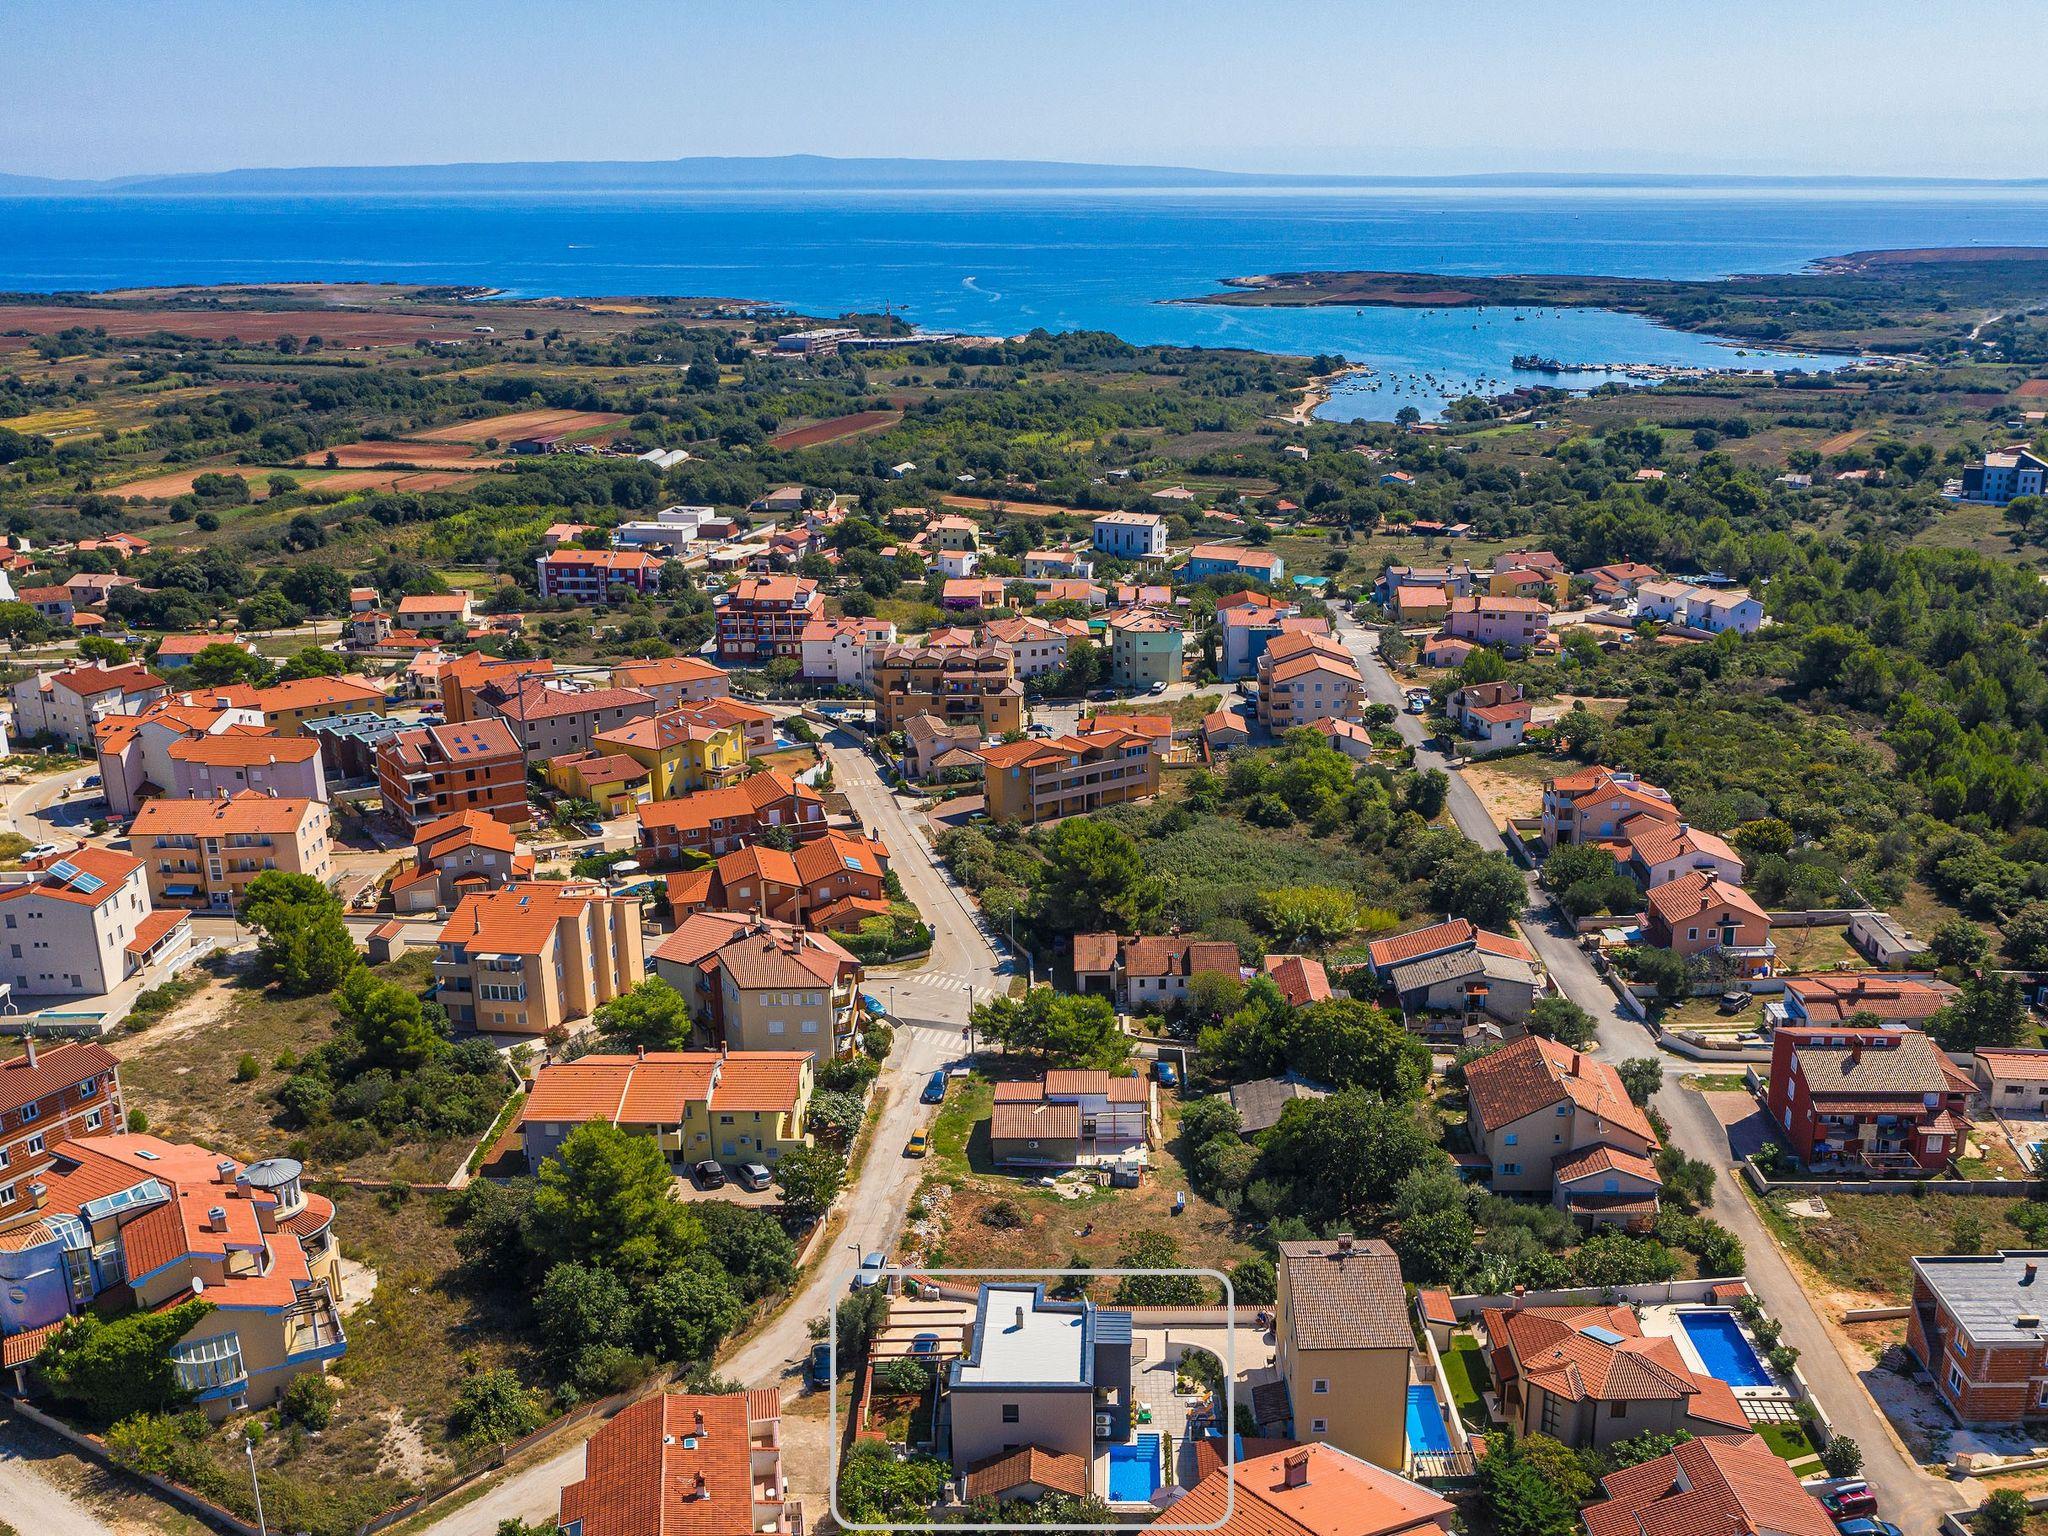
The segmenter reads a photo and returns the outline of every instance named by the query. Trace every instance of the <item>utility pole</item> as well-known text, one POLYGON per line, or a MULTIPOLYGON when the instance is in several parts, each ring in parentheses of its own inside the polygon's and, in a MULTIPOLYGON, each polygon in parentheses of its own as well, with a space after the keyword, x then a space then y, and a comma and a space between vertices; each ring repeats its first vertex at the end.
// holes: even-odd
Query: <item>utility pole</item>
POLYGON ((267 1527, 254 1453, 254 1437, 245 1435, 245 1452, 250 1470, 260 1536, 267 1536, 267 1527))

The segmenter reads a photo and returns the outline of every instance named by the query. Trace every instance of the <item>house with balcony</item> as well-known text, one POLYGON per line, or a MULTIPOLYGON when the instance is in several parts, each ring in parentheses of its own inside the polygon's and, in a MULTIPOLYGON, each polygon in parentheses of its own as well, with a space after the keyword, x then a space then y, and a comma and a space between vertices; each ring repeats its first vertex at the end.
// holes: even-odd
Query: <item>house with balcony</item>
POLYGON ((983 736, 1001 736, 1022 730, 1024 721, 1023 688, 1016 678, 1014 657, 1003 645, 935 645, 893 646, 880 649, 871 662, 871 687, 877 701, 877 723, 884 732, 902 729, 916 715, 931 714, 951 725, 974 725, 983 736))
POLYGON ((810 1042, 831 1038, 835 1052, 851 1048, 863 1018, 857 995, 861 969, 854 957, 828 935, 769 920, 756 913, 699 910, 688 913, 650 954, 651 971, 683 995, 706 1038, 732 1049, 746 1049, 740 1042, 751 1039, 759 1049, 803 1048, 816 1055, 810 1042), (796 956, 803 976, 779 963, 754 963, 750 955, 729 966, 719 956, 729 946, 742 946, 765 933, 784 954, 796 956), (772 975, 793 978, 791 987, 781 990, 758 980, 772 975), (729 997, 735 1005, 730 1025, 726 1013, 729 997))
POLYGON ((719 700, 700 705, 687 705, 604 728, 592 734, 592 751, 609 756, 621 756, 639 765, 646 773, 648 798, 658 801, 730 783, 743 772, 749 754, 745 730, 738 720, 722 716, 719 700))
POLYGON ((616 1414, 584 1445, 583 1478, 561 1488, 558 1527, 577 1536, 800 1536, 805 1527, 801 1503, 790 1492, 783 1469, 780 1391, 773 1387, 719 1395, 658 1394, 638 1400, 616 1414))
POLYGON ((1405 964, 1445 954, 1474 951, 1516 959, 1533 965, 1537 959, 1533 950, 1519 938, 1486 931, 1460 917, 1370 942, 1368 949, 1368 962, 1381 981, 1391 983, 1394 970, 1405 964))
POLYGON ((1133 560, 1158 559, 1166 554, 1167 538, 1165 518, 1153 513, 1114 511, 1095 517, 1092 526, 1092 546, 1097 551, 1120 559, 1133 560))
POLYGON ((1526 1035, 1468 1064, 1466 1076, 1471 1144, 1489 1166, 1488 1186, 1497 1194, 1548 1195, 1553 1205, 1592 1223, 1617 1223, 1631 1230, 1648 1229, 1657 1211, 1662 1182, 1652 1160, 1661 1144, 1645 1113, 1630 1099, 1614 1066, 1548 1039, 1526 1035))
POLYGON ((1278 553, 1241 545, 1217 544, 1198 544, 1190 550, 1184 572, 1186 580, 1197 583, 1216 575, 1235 576, 1276 585, 1285 579, 1285 561, 1278 553))
POLYGON ((1113 613, 1107 621, 1110 656, 1110 680, 1115 687, 1130 690, 1148 689, 1180 682, 1184 674, 1184 627, 1178 618, 1160 608, 1140 606, 1113 613))
POLYGON ((1703 870, 1694 870, 1652 888, 1646 894, 1645 941, 1685 957, 1712 954, 1732 967, 1742 977, 1769 976, 1776 956, 1769 916, 1742 888, 1703 870))
POLYGON ((597 1121, 653 1138, 666 1159, 684 1168, 709 1158, 729 1167, 756 1161, 773 1167, 786 1152, 812 1144, 804 1125, 813 1088, 813 1056, 805 1051, 642 1051, 632 1054, 591 1054, 541 1065, 520 1111, 517 1126, 529 1170, 538 1170, 577 1126, 597 1121))
POLYGON ((545 598, 565 597, 584 607, 611 603, 629 593, 644 594, 656 587, 663 561, 636 549, 587 549, 562 545, 536 558, 540 597, 545 598))
POLYGON ((109 716, 136 715, 168 694, 170 685, 142 665, 92 663, 54 671, 34 671, 12 685, 13 718, 11 736, 14 741, 49 739, 81 752, 94 751, 96 724, 109 716))
MULTIPOLYGON (((384 714, 388 704, 381 686, 360 676, 346 675, 296 679, 248 691, 248 700, 261 712, 263 726, 274 735, 287 738, 298 736, 315 722, 350 714, 384 714)), ((242 701, 232 690, 221 690, 232 702, 242 701)))
POLYGON ((1155 1111, 1151 1081, 1143 1076, 1091 1070, 1059 1070, 1046 1072, 1040 1079, 996 1083, 990 1130, 992 1159, 1001 1167, 1063 1168, 1140 1160, 1151 1139, 1155 1111))
POLYGON ((500 719, 480 718, 460 723, 413 727, 384 734, 375 742, 373 759, 379 791, 387 811, 416 836, 425 826, 464 811, 479 811, 512 826, 523 826, 532 819, 525 778, 525 757, 509 726, 500 719))
POLYGON ((759 665, 778 658, 801 660, 805 627, 824 616, 824 599, 816 581, 791 575, 745 577, 717 600, 717 652, 720 662, 759 665))
POLYGON ((1966 466, 1962 476, 1961 496, 1963 500, 2003 506, 2020 496, 2048 494, 2048 460, 2022 446, 1988 452, 1980 463, 1966 466))
POLYGON ((1641 816, 1674 823, 1681 817, 1669 792, 1634 775, 1599 766, 1551 777, 1544 783, 1541 810, 1542 838, 1545 848, 1589 842, 1622 843, 1628 823, 1641 816))
POLYGON ((729 785, 644 804, 638 808, 638 847, 642 860, 654 868, 674 868, 686 853, 702 853, 715 858, 758 839, 770 830, 783 829, 799 840, 822 835, 827 828, 823 800, 818 791, 778 770, 767 770, 729 785))
POLYGON ((26 1203, 28 1189, 53 1165, 55 1148, 67 1142, 115 1134, 125 1129, 125 1110, 117 1058, 94 1041, 43 1043, 32 1031, 23 1036, 23 1052, 0 1061, 0 1228, 26 1203))
POLYGON ((331 1201, 304 1188, 300 1164, 281 1157, 247 1165, 198 1146, 124 1133, 66 1141, 55 1147, 51 1166, 0 1214, 0 1358, 23 1393, 35 1386, 28 1367, 51 1337, 83 1311, 163 1310, 199 1295, 211 1306, 169 1350, 178 1381, 211 1420, 274 1403, 299 1375, 324 1371, 348 1346, 339 1311, 342 1288, 331 1201))
POLYGON ((1521 745, 1532 718, 1533 706, 1523 698, 1521 685, 1505 682, 1466 685, 1453 691, 1447 698, 1447 714, 1457 728, 1482 750, 1490 751, 1521 745))
POLYGON ((107 848, 82 843, 75 848, 25 861, 22 870, 0 873, 0 1000, 18 1008, 28 998, 102 997, 149 962, 179 951, 190 941, 190 924, 183 912, 154 912, 144 860, 107 848))
POLYGON ((1488 594, 1498 597, 1529 597, 1555 605, 1563 604, 1569 598, 1571 575, 1561 558, 1550 550, 1505 552, 1497 556, 1487 579, 1488 594))
POLYGON ((987 812, 993 820, 1028 825, 1096 811, 1111 805, 1150 798, 1159 791, 1160 763, 1149 738, 1137 731, 1116 727, 1077 734, 996 744, 971 750, 983 767, 987 812))
POLYGON ((1622 825, 1626 854, 1618 860, 1646 891, 1689 874, 1704 873, 1729 885, 1741 886, 1746 871, 1743 860, 1733 847, 1720 837, 1696 828, 1683 821, 1671 822, 1656 816, 1638 816, 1622 825))
POLYGON ((1388 977, 1408 1028, 1434 1041, 1441 1040, 1452 1045, 1475 1044, 1522 1032, 1543 987, 1542 974, 1531 961, 1474 946, 1396 964, 1388 977))
POLYGON ((1809 1169, 1861 1168, 1872 1172, 1910 1175, 1939 1172, 1961 1153, 1970 1128, 1969 1105, 1977 1087, 1968 1074, 1949 1064, 1927 1035, 1917 1030, 1843 1027, 1782 1027, 1774 1033, 1767 1104, 1772 1120, 1793 1154, 1809 1169))
POLYGON ((223 911, 240 910, 248 884, 267 871, 306 875, 326 884, 333 871, 329 807, 318 801, 279 798, 252 792, 210 801, 152 800, 143 805, 129 829, 130 849, 144 861, 152 906, 223 911))
POLYGON ((2048 1419, 2048 1310, 2041 1298, 2048 1289, 2048 1250, 2002 1250, 1996 1254, 1921 1256, 1911 1259, 1912 1293, 1906 1336, 1907 1349, 1926 1371, 1933 1391, 1963 1425, 2015 1425, 2048 1419))
POLYGON ((1011 653, 1016 676, 1027 680, 1057 673, 1065 666, 1071 640, 1090 637, 1086 620, 1074 618, 1050 620, 1028 616, 989 622, 982 626, 980 640, 982 644, 1002 646, 1011 653))
POLYGON ((1470 596, 1479 584, 1479 573, 1474 570, 1470 560, 1439 567, 1414 567, 1401 564, 1390 564, 1384 568, 1374 588, 1374 597, 1384 607, 1393 610, 1397 593, 1401 587, 1435 588, 1442 592, 1447 605, 1449 598, 1470 596))
POLYGON ((898 629, 891 620, 844 617, 836 619, 821 618, 808 621, 801 635, 801 676, 806 682, 844 687, 865 688, 869 682, 870 659, 875 650, 897 643, 898 629))
POLYGON ((464 895, 438 936, 433 994, 457 1027, 497 1034, 539 1036, 593 1013, 599 1006, 637 985, 645 973, 638 898, 611 894, 593 884, 532 882, 464 895))
POLYGON ((1451 598, 1444 626, 1445 634, 1481 646, 1497 649, 1512 657, 1528 655, 1549 637, 1550 610, 1544 602, 1531 598, 1475 595, 1451 598))
POLYGON ((328 798, 319 740, 308 734, 285 738, 252 727, 233 727, 217 733, 195 735, 171 741, 166 751, 172 769, 167 791, 173 798, 206 799, 250 791, 292 798, 323 800, 328 798))
POLYGON ((1326 635, 1285 633, 1271 640, 1263 649, 1257 665, 1256 713, 1259 724, 1275 737, 1324 719, 1354 720, 1363 712, 1364 686, 1357 664, 1346 647, 1326 635))
MULTIPOLYGON (((283 741, 268 731, 253 690, 239 688, 170 694, 144 706, 139 713, 104 715, 94 724, 94 745, 108 809, 114 817, 129 818, 146 798, 169 794, 182 799, 196 796, 180 792, 180 765, 170 756, 173 747, 224 734, 252 735, 278 744, 283 741)), ((200 779, 192 769, 184 770, 184 785, 193 787, 200 779)), ((324 794, 305 794, 303 798, 324 798, 324 794)))
POLYGON ((416 830, 412 867, 395 874, 389 887, 394 911, 403 914, 454 908, 466 894, 496 890, 533 877, 534 855, 521 851, 512 828, 485 811, 468 810, 437 819, 416 830))
POLYGON ((726 670, 695 656, 674 656, 621 662, 614 666, 609 679, 614 688, 632 689, 647 694, 654 701, 657 713, 681 706, 730 697, 730 679, 726 670))

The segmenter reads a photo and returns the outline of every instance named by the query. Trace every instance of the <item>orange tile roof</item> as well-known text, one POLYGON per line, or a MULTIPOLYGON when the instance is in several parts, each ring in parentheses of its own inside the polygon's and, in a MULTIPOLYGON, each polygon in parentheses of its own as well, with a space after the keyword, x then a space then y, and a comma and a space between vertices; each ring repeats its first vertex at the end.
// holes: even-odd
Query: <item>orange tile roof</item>
POLYGON ((1644 1113, 1630 1100, 1614 1067, 1553 1041, 1528 1035, 1469 1063, 1466 1074, 1469 1101, 1490 1131, 1568 1099, 1578 1108, 1630 1132, 1654 1146, 1658 1141, 1644 1113))
POLYGON ((175 741, 168 747, 168 755, 172 760, 199 764, 211 767, 242 767, 309 762, 319 754, 320 745, 317 739, 308 736, 283 738, 265 732, 260 734, 231 729, 225 732, 198 736, 175 741))
POLYGON ((152 910, 139 923, 133 936, 124 947, 126 953, 139 955, 146 954, 162 940, 179 927, 189 925, 191 913, 176 909, 152 910))
POLYGON ((505 698, 491 702, 488 707, 494 712, 507 718, 525 721, 595 713, 601 711, 651 705, 650 695, 635 689, 574 687, 553 678, 529 678, 518 681, 505 698))
POLYGON ((1089 1463, 1078 1455, 1054 1452, 1030 1443, 1013 1451, 999 1452, 968 1467, 963 1484, 967 1500, 999 1499, 1014 1490, 1028 1486, 1084 1499, 1089 1493, 1089 1463))
POLYGON ((1473 942, 1478 929, 1462 917, 1372 942, 1368 947, 1369 959, 1376 968, 1385 969, 1410 960, 1473 942))
POLYGON ((886 847, 878 840, 833 829, 824 835, 801 844, 793 857, 793 871, 800 881, 807 884, 843 873, 858 873, 880 879, 886 871, 888 859, 886 847))
POLYGON ((16 1113, 26 1104, 73 1087, 89 1079, 118 1070, 118 1059, 98 1045, 88 1041, 38 1046, 35 1066, 30 1066, 26 1052, 0 1062, 0 1114, 16 1113))
POLYGON ((697 683, 726 676, 721 668, 695 657, 677 656, 621 663, 612 668, 611 680, 615 686, 641 688, 697 683))
POLYGON ((1652 816, 1635 817, 1623 826, 1623 834, 1633 853, 1650 867, 1674 858, 1700 854, 1731 863, 1739 870, 1744 865, 1740 855, 1725 841, 1714 834, 1679 823, 1652 816))
POLYGON ((0 901, 35 895, 85 906, 99 906, 116 897, 127 878, 143 866, 143 860, 109 849, 84 844, 69 851, 48 855, 25 866, 36 878, 0 890, 0 901), (60 875, 55 871, 58 864, 69 864, 71 873, 60 875))
POLYGON ((1760 1435, 1696 1438, 1667 1455, 1617 1471, 1601 1480, 1607 1500, 1588 1506, 1581 1514, 1589 1536, 1815 1536, 1836 1536, 1834 1519, 1760 1435))
POLYGON ((1334 997, 1325 969, 1321 962, 1311 957, 1288 954, 1269 954, 1263 960, 1264 971, 1272 977, 1292 1006, 1299 1008, 1315 1002, 1327 1001, 1334 997))
POLYGON ((817 583, 813 580, 784 575, 742 578, 735 586, 733 596, 737 601, 751 603, 780 603, 807 606, 817 594, 817 583))
POLYGON ((266 715, 329 705, 349 705, 383 699, 383 689, 363 677, 344 675, 298 679, 255 690, 255 703, 266 715))
POLYGON ((747 1395, 692 1396, 665 1393, 638 1401, 618 1413, 585 1445, 585 1477, 560 1491, 560 1522, 580 1522, 582 1536, 751 1536, 755 1528, 747 1395))
POLYGON ((732 851, 719 858, 715 866, 720 884, 729 889, 735 882, 753 879, 792 888, 800 883, 793 854, 761 844, 752 844, 732 851))
POLYGON ((161 835, 210 836, 257 834, 296 834, 314 814, 315 802, 308 799, 277 797, 249 790, 225 799, 201 800, 152 799, 142 806, 130 828, 130 840, 161 835))
POLYGON ((1207 1476, 1174 1505, 1166 1524, 1193 1527, 1219 1526, 1226 1536, 1393 1536, 1449 1529, 1454 1507, 1428 1489, 1327 1444, 1318 1442, 1243 1460, 1207 1476), (1306 1458, 1299 1480, 1290 1487, 1287 1464, 1294 1458, 1306 1458))
POLYGON ((414 850, 416 859, 423 862, 470 846, 508 853, 516 849, 516 836, 511 828, 486 811, 466 810, 438 818, 422 825, 415 831, 414 850))
POLYGON ((597 733, 592 740, 599 743, 659 752, 686 742, 697 741, 709 742, 723 732, 733 730, 737 723, 718 724, 705 717, 708 712, 686 707, 632 720, 597 733))
POLYGON ((534 882, 510 885, 499 890, 465 895, 437 938, 441 944, 452 944, 470 953, 537 955, 545 953, 562 920, 579 917, 590 904, 609 900, 600 888, 589 884, 534 882))
POLYGON ((1768 914, 1740 887, 1703 871, 1694 871, 1651 889, 1646 896, 1647 905, 1668 925, 1676 925, 1705 913, 1727 909, 1768 925, 1768 914))
POLYGON ((777 769, 750 776, 731 786, 702 790, 669 800, 652 802, 638 807, 637 814, 643 828, 708 828, 713 821, 746 820, 781 802, 790 802, 792 808, 812 804, 822 807, 822 799, 815 789, 797 782, 777 769))

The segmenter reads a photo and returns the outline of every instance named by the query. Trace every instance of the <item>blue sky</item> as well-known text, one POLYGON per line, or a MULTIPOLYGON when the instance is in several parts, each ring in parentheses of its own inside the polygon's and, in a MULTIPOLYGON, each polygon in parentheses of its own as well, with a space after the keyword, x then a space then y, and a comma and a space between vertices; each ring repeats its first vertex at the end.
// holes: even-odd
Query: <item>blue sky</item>
POLYGON ((1424 174, 1513 169, 2037 175, 2048 104, 2008 66, 2040 50, 2039 10, 2016 2, 1751 0, 1401 0, 1091 0, 840 0, 548 0, 6 0, 0 36, 0 172, 85 177, 249 166, 790 153, 1041 158, 1299 171, 1424 174))

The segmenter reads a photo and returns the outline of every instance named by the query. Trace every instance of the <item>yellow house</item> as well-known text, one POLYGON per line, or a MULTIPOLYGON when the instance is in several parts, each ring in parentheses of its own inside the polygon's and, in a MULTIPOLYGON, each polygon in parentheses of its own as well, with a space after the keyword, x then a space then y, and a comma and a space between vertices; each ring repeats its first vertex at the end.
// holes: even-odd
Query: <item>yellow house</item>
POLYGON ((1570 598, 1570 573, 1564 569, 1533 565, 1517 565, 1501 563, 1491 572, 1488 579, 1488 595, 1496 597, 1525 597, 1561 606, 1570 598))
POLYGON ((578 1125, 597 1119, 653 1137, 670 1160, 687 1165, 709 1158, 730 1166, 757 1162, 772 1168, 786 1152, 812 1143, 804 1128, 814 1084, 811 1054, 803 1051, 723 1052, 642 1052, 632 1055, 590 1055, 542 1067, 522 1108, 519 1126, 529 1168, 537 1169, 578 1125))
POLYGON ((387 702, 382 689, 362 677, 348 675, 297 679, 253 691, 255 706, 262 711, 267 729, 279 737, 296 737, 308 723, 343 715, 387 712, 387 702))
POLYGON ((1325 1443, 1394 1472, 1406 1469, 1405 1401, 1413 1339, 1398 1259, 1386 1242, 1341 1236, 1333 1239, 1279 1243, 1276 1307, 1276 1363, 1289 1386, 1295 1436, 1299 1441, 1325 1443))
POLYGON ((625 753, 586 751, 551 758, 543 766, 543 774, 550 786, 564 796, 589 800, 599 805, 607 817, 624 816, 650 797, 650 774, 648 768, 625 753))
POLYGON ((744 728, 739 722, 719 723, 689 705, 614 727, 592 737, 595 751, 627 757, 647 770, 649 798, 658 801, 731 782, 741 774, 747 757, 744 728))

